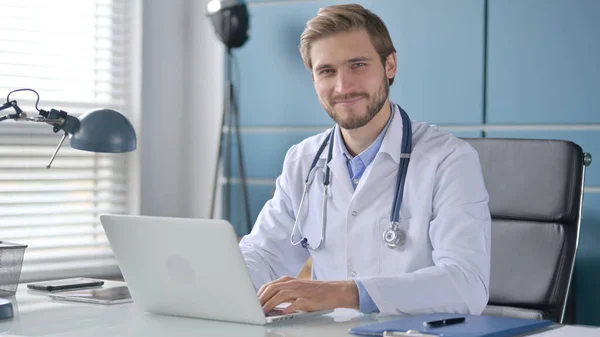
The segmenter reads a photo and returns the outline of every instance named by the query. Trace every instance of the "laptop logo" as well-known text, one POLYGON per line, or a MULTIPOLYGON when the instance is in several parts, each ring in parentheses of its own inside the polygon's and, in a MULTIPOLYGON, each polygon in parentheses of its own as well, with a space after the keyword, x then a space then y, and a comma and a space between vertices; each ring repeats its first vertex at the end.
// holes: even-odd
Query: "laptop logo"
POLYGON ((188 260, 179 256, 169 256, 166 261, 166 266, 169 277, 175 281, 182 283, 193 283, 195 280, 195 272, 188 260))

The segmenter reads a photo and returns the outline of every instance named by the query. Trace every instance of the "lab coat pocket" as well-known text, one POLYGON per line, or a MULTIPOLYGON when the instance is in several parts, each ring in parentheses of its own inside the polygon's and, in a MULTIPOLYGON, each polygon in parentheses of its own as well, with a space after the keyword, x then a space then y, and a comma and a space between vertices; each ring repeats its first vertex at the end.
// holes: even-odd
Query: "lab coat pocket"
POLYGON ((427 261, 431 261, 431 246, 428 233, 429 225, 427 217, 413 217, 411 218, 400 218, 398 225, 399 234, 404 235, 404 242, 396 248, 390 248, 384 241, 384 234, 390 227, 390 223, 389 218, 383 219, 378 222, 376 237, 379 241, 376 245, 378 253, 379 271, 379 275, 384 276, 392 276, 414 271, 420 269, 429 264, 427 261))

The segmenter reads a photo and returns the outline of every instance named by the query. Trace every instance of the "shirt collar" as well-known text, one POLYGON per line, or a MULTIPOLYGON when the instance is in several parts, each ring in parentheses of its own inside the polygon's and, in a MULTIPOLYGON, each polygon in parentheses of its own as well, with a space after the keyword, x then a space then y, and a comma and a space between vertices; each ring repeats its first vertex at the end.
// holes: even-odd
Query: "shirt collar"
MULTIPOLYGON (((363 163, 365 167, 369 165, 375 157, 380 148, 386 133, 390 125, 395 114, 395 104, 391 103, 391 113, 389 118, 384 128, 380 133, 374 142, 366 149, 362 152, 357 155, 363 163)), ((338 148, 342 153, 348 161, 354 158, 349 152, 346 147, 343 141, 340 129, 338 125, 335 129, 335 141, 338 145, 338 148)))

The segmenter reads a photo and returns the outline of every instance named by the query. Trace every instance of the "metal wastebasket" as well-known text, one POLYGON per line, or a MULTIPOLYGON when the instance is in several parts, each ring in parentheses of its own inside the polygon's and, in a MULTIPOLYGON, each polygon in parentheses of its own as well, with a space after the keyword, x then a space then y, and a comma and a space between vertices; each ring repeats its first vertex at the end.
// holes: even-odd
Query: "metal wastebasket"
POLYGON ((19 282, 25 250, 28 246, 21 244, 0 241, 0 297, 13 296, 16 292, 19 282))

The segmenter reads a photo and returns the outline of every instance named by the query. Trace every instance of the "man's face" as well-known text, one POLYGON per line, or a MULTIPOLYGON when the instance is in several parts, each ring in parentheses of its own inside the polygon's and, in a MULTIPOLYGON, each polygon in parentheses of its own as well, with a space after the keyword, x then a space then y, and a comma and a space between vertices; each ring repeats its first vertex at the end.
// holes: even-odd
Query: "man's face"
POLYGON ((388 79, 395 75, 395 55, 389 55, 385 68, 365 29, 351 32, 336 34, 316 41, 311 45, 310 56, 313 64, 312 72, 315 88, 321 104, 335 122, 345 129, 355 129, 364 126, 381 110, 389 95, 389 84, 388 79))

